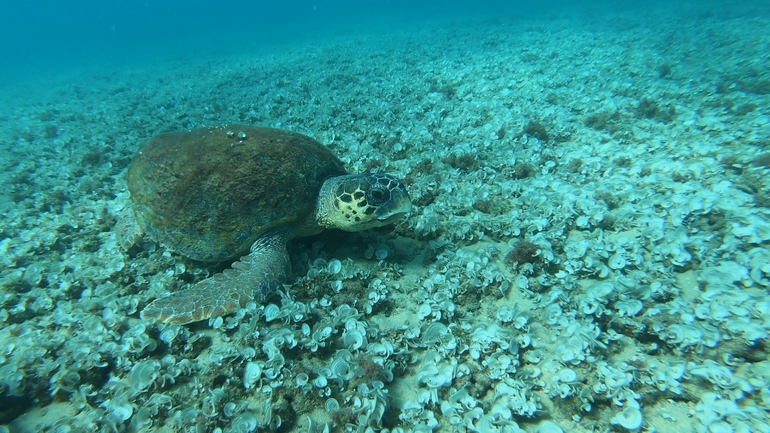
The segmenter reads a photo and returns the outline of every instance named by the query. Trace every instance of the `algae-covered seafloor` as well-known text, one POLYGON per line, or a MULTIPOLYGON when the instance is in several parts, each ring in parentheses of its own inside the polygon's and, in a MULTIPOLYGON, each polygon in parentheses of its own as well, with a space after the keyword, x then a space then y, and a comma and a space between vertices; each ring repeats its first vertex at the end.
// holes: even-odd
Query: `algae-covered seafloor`
POLYGON ((352 36, 260 53, 103 71, 92 70, 2 96, 0 140, 0 262, 0 431, 181 431, 584 432, 595 431, 770 432, 770 363, 767 339, 770 328, 770 67, 767 52, 770 19, 765 10, 681 10, 542 19, 426 23, 408 30, 352 36), (291 242, 292 278, 277 295, 230 316, 185 326, 160 326, 140 320, 138 313, 150 301, 229 267, 190 261, 145 238, 125 252, 120 222, 129 205, 124 173, 139 145, 158 133, 231 123, 279 127, 314 136, 342 159, 350 172, 390 172, 404 179, 415 205, 411 217, 395 227, 354 234, 331 232, 291 242))

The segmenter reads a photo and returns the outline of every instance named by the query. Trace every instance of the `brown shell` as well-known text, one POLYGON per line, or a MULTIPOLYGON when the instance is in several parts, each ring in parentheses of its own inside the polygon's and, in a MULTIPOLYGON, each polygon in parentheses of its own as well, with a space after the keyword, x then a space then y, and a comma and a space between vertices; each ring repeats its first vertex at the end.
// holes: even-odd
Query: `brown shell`
POLYGON ((150 140, 136 155, 128 171, 128 185, 138 223, 149 236, 180 254, 200 261, 219 261, 238 257, 248 252, 250 245, 269 229, 280 227, 307 231, 321 185, 328 178, 345 174, 343 163, 323 145, 304 135, 275 129, 231 125, 217 128, 206 128, 160 135, 150 140))

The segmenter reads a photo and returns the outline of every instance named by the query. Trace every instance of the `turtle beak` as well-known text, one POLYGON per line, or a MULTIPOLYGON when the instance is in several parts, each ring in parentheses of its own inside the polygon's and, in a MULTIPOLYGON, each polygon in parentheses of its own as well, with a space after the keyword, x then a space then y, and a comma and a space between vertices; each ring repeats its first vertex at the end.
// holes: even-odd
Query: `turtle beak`
POLYGON ((390 191, 390 199, 378 208, 376 218, 385 225, 397 221, 411 212, 412 208, 412 204, 408 193, 404 187, 401 186, 390 191))

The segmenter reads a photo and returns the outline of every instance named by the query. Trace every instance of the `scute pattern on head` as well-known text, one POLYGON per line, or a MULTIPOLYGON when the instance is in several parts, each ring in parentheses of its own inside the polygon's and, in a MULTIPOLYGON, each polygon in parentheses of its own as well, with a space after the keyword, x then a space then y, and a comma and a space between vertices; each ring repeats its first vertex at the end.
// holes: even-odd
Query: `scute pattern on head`
POLYGON ((346 174, 342 162, 324 146, 306 135, 276 129, 231 125, 219 128, 206 128, 160 135, 150 140, 136 156, 128 172, 128 183, 137 220, 142 230, 176 252, 195 260, 218 261, 236 258, 246 253, 253 242, 269 230, 278 227, 287 227, 293 232, 290 237, 307 235, 321 230, 312 219, 319 191, 326 178, 346 174))
POLYGON ((321 191, 321 202, 326 199, 330 200, 334 213, 327 212, 325 216, 319 219, 329 227, 356 231, 384 225, 393 218, 401 216, 412 208, 407 191, 399 180, 388 174, 375 174, 367 173, 342 176, 328 181, 324 188, 328 185, 334 185, 329 192, 330 197, 323 197, 326 192, 321 191))
POLYGON ((361 215, 371 215, 381 205, 390 199, 390 191, 397 182, 388 175, 369 174, 365 175, 356 175, 357 181, 349 181, 340 184, 335 193, 336 198, 335 203, 335 207, 344 213, 346 219, 357 221, 361 221, 361 215))

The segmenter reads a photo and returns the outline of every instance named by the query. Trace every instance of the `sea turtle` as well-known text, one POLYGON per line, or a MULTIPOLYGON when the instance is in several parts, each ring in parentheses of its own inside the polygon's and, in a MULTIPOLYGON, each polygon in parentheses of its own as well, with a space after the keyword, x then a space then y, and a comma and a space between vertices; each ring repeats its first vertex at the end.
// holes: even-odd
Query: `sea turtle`
POLYGON ((164 134, 152 138, 135 156, 128 171, 128 186, 135 216, 140 230, 173 251, 194 260, 214 262, 239 258, 230 269, 168 296, 156 299, 142 310, 141 318, 154 321, 185 324, 231 313, 253 301, 259 302, 287 277, 290 260, 286 248, 288 239, 316 234, 327 228, 355 231, 386 225, 398 220, 412 209, 407 191, 399 180, 389 174, 347 174, 341 161, 327 148, 315 140, 302 134, 275 129, 237 125, 230 125, 164 134))

